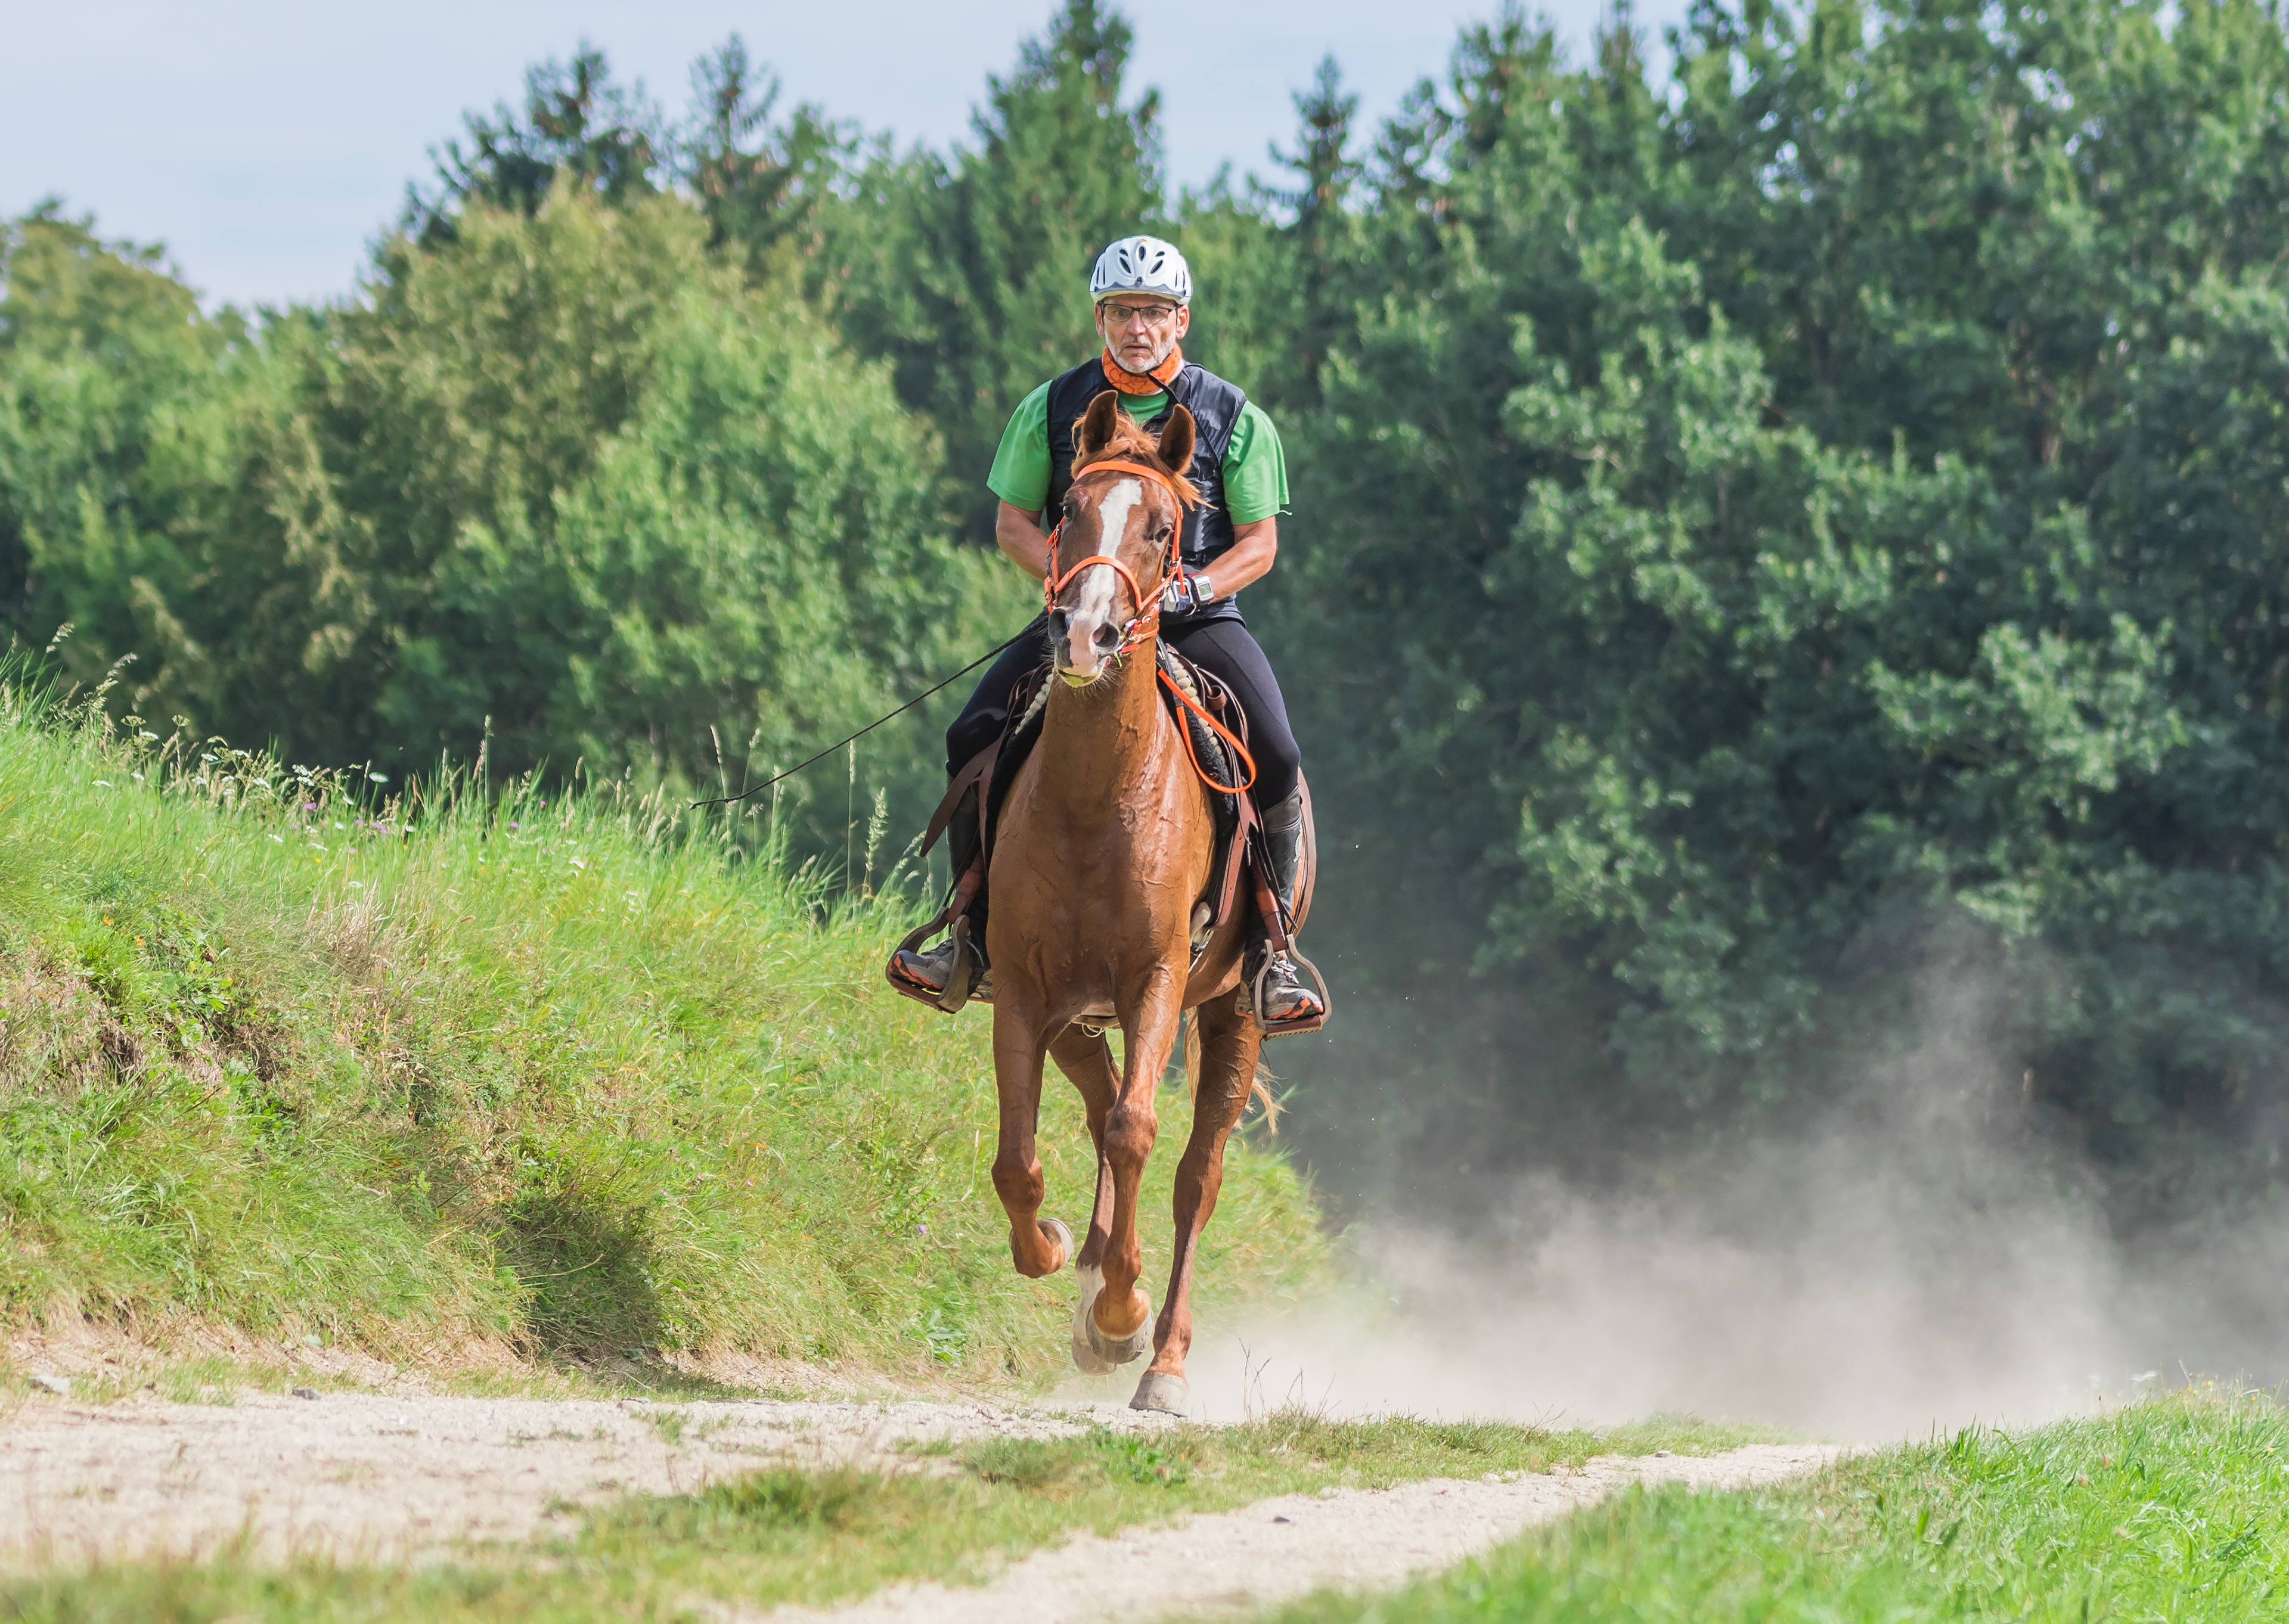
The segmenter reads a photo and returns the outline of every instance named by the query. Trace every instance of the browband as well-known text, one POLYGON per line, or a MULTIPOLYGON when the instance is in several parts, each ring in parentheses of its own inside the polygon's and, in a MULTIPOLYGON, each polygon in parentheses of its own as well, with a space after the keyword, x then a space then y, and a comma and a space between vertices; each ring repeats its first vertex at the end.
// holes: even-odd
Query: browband
POLYGON ((1102 458, 1074 467, 1072 477, 1076 482, 1085 474, 1107 469, 1129 472, 1151 479, 1161 484, 1178 503, 1181 507, 1197 505, 1196 501, 1188 501, 1172 478, 1157 467, 1120 458, 1102 458))

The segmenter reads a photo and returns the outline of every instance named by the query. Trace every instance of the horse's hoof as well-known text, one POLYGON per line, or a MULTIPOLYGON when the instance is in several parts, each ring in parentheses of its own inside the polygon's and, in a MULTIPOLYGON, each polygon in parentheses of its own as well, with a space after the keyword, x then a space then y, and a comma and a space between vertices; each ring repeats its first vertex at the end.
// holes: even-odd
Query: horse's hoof
POLYGON ((1056 1243, 1061 1250, 1058 1263, 1047 1272, 1053 1274, 1073 1258, 1075 1251, 1073 1235, 1066 1224, 1059 1219, 1049 1217, 1037 1220, 1038 1227, 1044 1236, 1056 1243))
POLYGON ((1085 1268, 1078 1270, 1081 1288, 1072 1330, 1072 1353, 1076 1368, 1085 1374, 1105 1375, 1118 1368, 1118 1362, 1100 1356, 1091 1333, 1091 1318, 1094 1303, 1103 1286, 1101 1268, 1085 1268))
POLYGON ((1097 1324, 1093 1311, 1094 1302, 1102 1290, 1101 1276, 1097 1292, 1091 1294, 1081 1312, 1079 1327, 1095 1357, 1102 1362, 1101 1370, 1109 1371, 1152 1351, 1154 1320, 1149 1308, 1137 1327, 1126 1336, 1117 1338, 1104 1332, 1097 1324))
POLYGON ((1129 1407, 1134 1410, 1184 1416, 1188 1413, 1188 1384, 1183 1377, 1148 1370, 1143 1376, 1129 1407))
POLYGON ((1072 1344, 1075 1366, 1085 1374, 1105 1374, 1152 1350, 1153 1318, 1149 1310, 1135 1331, 1122 1338, 1109 1337, 1097 1325, 1092 1310, 1104 1288, 1101 1266, 1078 1270, 1081 1287, 1073 1324, 1072 1344))

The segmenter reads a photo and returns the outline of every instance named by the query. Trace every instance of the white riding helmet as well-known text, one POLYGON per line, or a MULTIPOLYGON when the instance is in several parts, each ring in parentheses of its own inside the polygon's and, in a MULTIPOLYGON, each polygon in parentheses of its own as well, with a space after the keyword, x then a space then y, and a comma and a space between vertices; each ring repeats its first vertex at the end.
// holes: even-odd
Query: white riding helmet
POLYGON ((1172 299, 1180 306, 1188 306, 1193 291, 1188 266, 1182 253, 1172 244, 1156 237, 1141 235, 1126 237, 1109 245, 1097 259, 1089 283, 1094 302, 1123 292, 1148 294, 1172 299))

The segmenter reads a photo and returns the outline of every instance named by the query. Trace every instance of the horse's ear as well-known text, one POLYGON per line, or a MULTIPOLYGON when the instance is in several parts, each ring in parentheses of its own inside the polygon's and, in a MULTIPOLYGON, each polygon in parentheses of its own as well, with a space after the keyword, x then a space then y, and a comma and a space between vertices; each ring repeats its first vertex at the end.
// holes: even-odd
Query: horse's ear
POLYGON ((1181 476, 1186 473, 1192 462, 1197 438, 1197 426, 1192 414, 1181 403, 1172 407, 1159 440, 1158 454, 1162 463, 1172 472, 1181 476))
POLYGON ((1113 442, 1120 411, 1119 396, 1109 388, 1096 396, 1085 411, 1076 428, 1077 461, 1095 458, 1113 442))

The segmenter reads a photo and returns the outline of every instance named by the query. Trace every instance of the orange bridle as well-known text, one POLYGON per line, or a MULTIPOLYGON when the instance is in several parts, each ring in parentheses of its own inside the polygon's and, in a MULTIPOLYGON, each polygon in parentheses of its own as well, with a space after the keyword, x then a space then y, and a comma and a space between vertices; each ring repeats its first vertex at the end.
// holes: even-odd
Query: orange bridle
MULTIPOLYGON (((1121 641, 1108 657, 1118 659, 1135 645, 1158 636, 1161 599, 1157 589, 1148 595, 1132 571, 1111 553, 1094 553, 1059 571, 1059 539, 1064 523, 1063 517, 1049 534, 1045 598, 1048 611, 1057 610, 1058 593, 1089 568, 1102 566, 1113 569, 1128 585, 1138 612, 1123 625, 1121 641)), ((1236 786, 1218 783, 1200 764, 1188 727, 1176 729, 1197 775, 1212 789, 1224 793, 1240 793, 1254 784, 1256 767, 1247 747, 1171 680, 1156 660, 1157 680, 1177 701, 1230 745, 1246 770, 1246 777, 1236 786)), ((1107 470, 1131 473, 1161 485, 1178 504, 1178 522, 1172 528, 1162 570, 1163 582, 1178 565, 1184 499, 1172 478, 1157 467, 1120 458, 1104 458, 1075 467, 1073 477, 1076 483, 1084 474, 1107 470)))
MULTIPOLYGON (((1085 570, 1098 566, 1113 569, 1129 585, 1137 613, 1124 625, 1122 640, 1111 657, 1117 658, 1137 644, 1157 633, 1160 602, 1158 590, 1148 595, 1129 567, 1111 553, 1092 553, 1061 572, 1059 567, 1059 541, 1064 521, 1062 517, 1048 536, 1048 572, 1045 577, 1045 602, 1049 612, 1057 610, 1058 594, 1085 570)), ((1075 467, 1073 476, 1076 484, 1085 474, 1111 470, 1134 474, 1160 485, 1178 505, 1178 522, 1172 527, 1163 571, 1163 580, 1177 563, 1184 500, 1171 477, 1157 467, 1121 458, 1105 458, 1075 467)))

